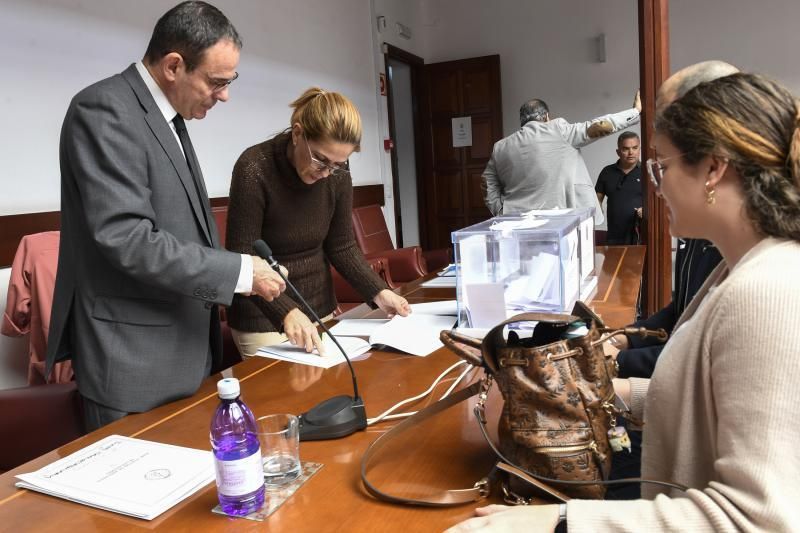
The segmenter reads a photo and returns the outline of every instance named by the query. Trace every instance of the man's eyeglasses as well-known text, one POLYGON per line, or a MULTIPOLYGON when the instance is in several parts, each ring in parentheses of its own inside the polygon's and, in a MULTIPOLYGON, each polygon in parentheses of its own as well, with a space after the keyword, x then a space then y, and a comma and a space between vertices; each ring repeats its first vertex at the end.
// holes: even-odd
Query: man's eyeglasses
POLYGON ((327 169, 332 176, 343 176, 349 173, 349 160, 341 164, 332 164, 322 161, 319 159, 315 158, 311 151, 310 146, 305 135, 305 131, 303 134, 304 140, 308 150, 310 160, 313 168, 318 172, 327 169))
POLYGON ((207 75, 205 75, 211 88, 213 93, 218 93, 225 89, 239 77, 239 73, 235 72, 234 76, 229 79, 213 78, 207 75))
POLYGON ((666 169, 663 164, 663 162, 684 155, 683 153, 662 159, 654 158, 648 159, 645 164, 649 176, 651 181, 656 188, 660 187, 664 173, 666 169))

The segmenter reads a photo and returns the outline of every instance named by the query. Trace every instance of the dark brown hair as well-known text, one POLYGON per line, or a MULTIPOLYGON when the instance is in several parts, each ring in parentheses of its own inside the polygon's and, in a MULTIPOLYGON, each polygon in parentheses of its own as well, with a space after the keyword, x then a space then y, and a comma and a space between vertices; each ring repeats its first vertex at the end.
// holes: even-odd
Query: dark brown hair
POLYGON ((188 71, 193 71, 202 61, 206 50, 222 40, 230 40, 238 50, 242 48, 242 42, 235 27, 219 9, 205 2, 199 1, 184 1, 166 12, 157 22, 144 56, 147 64, 154 64, 171 52, 177 52, 182 56, 188 71))

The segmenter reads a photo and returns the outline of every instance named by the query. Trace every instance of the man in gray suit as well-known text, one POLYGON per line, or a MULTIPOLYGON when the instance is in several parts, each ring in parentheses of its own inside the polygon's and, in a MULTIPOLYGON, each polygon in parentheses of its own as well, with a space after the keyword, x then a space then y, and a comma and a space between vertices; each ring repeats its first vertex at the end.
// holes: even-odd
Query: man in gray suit
POLYGON ((641 110, 641 104, 638 91, 632 109, 600 117, 590 121, 572 124, 562 118, 550 119, 548 104, 536 98, 523 104, 520 109, 520 130, 495 143, 492 155, 483 175, 483 184, 486 204, 493 215, 514 214, 536 209, 547 209, 581 207, 595 207, 595 224, 601 224, 603 220, 602 210, 597 202, 593 184, 580 151, 581 148, 605 136, 638 123, 641 110))
POLYGON ((202 119, 217 102, 228 100, 228 85, 236 79, 241 41, 235 28, 217 8, 203 2, 183 2, 163 15, 157 23, 143 61, 132 65, 123 72, 90 86, 74 96, 63 123, 60 144, 61 186, 61 244, 47 354, 48 373, 56 361, 71 358, 78 387, 83 397, 87 427, 90 431, 132 412, 141 412, 193 394, 211 370, 212 361, 222 357, 218 305, 230 305, 235 292, 258 294, 270 301, 284 289, 283 280, 261 259, 222 250, 197 159, 184 124, 184 119, 202 119))

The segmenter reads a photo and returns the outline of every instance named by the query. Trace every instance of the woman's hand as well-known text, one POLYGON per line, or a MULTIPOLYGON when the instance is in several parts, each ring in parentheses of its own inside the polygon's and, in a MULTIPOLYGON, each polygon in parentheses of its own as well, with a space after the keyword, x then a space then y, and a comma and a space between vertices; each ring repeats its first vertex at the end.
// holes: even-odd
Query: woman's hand
POLYGON ((292 345, 303 347, 309 354, 316 348, 320 356, 325 355, 324 345, 318 333, 316 325, 310 321, 308 317, 301 311, 297 308, 290 311, 283 320, 284 332, 292 345))
POLYGON ((618 353, 629 348, 629 342, 627 336, 619 334, 612 337, 606 342, 603 345, 604 352, 607 356, 611 356, 615 360, 616 360, 618 353))
POLYGON ((400 296, 388 289, 384 289, 377 294, 373 300, 373 302, 391 318, 396 314, 406 317, 411 313, 411 309, 406 299, 400 296))
POLYGON ((613 378, 613 384, 614 390, 617 396, 627 405, 629 405, 631 400, 631 391, 630 380, 626 379, 618 378, 613 378))
POLYGON ((490 505, 476 509, 477 517, 466 520, 449 529, 444 533, 463 533, 476 531, 487 532, 514 532, 518 531, 535 532, 553 532, 558 522, 558 505, 505 506, 501 505, 490 505))

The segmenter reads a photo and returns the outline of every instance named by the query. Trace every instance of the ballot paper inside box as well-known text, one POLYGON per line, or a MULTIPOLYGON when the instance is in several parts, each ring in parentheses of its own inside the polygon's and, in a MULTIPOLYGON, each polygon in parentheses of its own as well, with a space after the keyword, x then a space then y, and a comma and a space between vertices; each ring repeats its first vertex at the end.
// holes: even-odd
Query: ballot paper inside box
MULTIPOLYGON (((522 214, 523 217, 570 217, 577 216, 579 220, 578 233, 579 237, 578 244, 578 254, 580 265, 582 287, 592 283, 596 284, 595 267, 595 222, 594 215, 595 209, 592 207, 580 207, 578 208, 543 210, 532 210, 522 214)), ((583 294, 583 288, 580 293, 583 294)))
POLYGON ((457 270, 457 296, 460 327, 492 327, 509 316, 524 312, 569 312, 574 304, 581 296, 582 277, 580 251, 581 217, 575 213, 558 212, 557 216, 538 215, 534 216, 509 216, 497 217, 452 233, 457 270))

